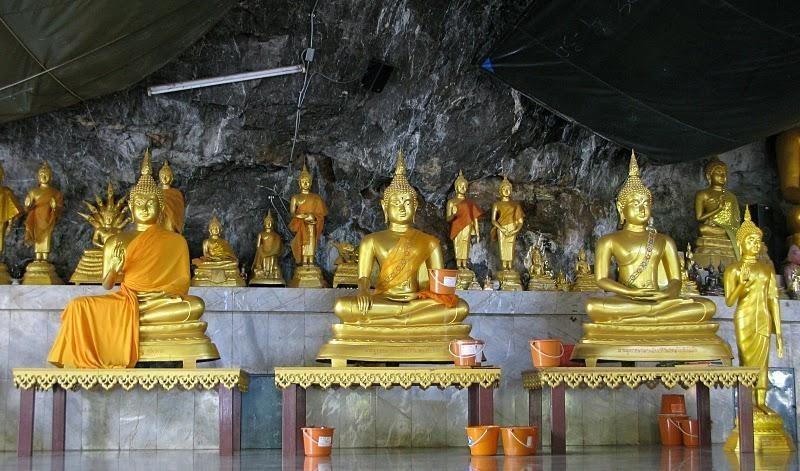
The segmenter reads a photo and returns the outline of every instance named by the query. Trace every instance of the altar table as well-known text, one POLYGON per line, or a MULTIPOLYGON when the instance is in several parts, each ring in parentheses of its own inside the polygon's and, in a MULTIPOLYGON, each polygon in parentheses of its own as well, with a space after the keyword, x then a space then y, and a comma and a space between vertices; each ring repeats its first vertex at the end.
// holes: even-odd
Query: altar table
POLYGON ((247 392, 249 377, 245 371, 235 368, 167 369, 145 368, 123 369, 67 369, 45 368, 16 368, 12 370, 14 386, 20 390, 20 399, 17 456, 31 456, 32 449, 36 390, 53 390, 52 425, 52 452, 63 452, 65 447, 66 401, 66 390, 86 389, 90 390, 97 385, 108 391, 118 385, 127 391, 139 386, 148 391, 157 386, 170 391, 176 384, 188 391, 196 387, 218 390, 219 410, 219 449, 221 455, 229 455, 240 449, 241 423, 241 392, 247 392))
POLYGON ((454 387, 468 389, 468 425, 487 425, 494 422, 493 389, 498 386, 502 369, 491 367, 461 368, 451 367, 275 367, 275 382, 277 387, 283 390, 282 421, 282 456, 289 457, 304 454, 301 428, 306 426, 306 389, 313 386, 322 388, 359 386, 363 388, 379 387, 387 389, 397 385, 405 389, 415 386, 425 389, 431 386, 442 388, 454 387))
POLYGON ((670 390, 677 385, 687 389, 695 385, 700 447, 711 447, 710 387, 738 388, 738 414, 740 449, 741 453, 752 453, 754 448, 752 390, 757 381, 759 369, 743 367, 678 366, 674 367, 558 367, 522 372, 523 387, 528 390, 529 404, 529 425, 540 425, 542 414, 542 390, 546 385, 551 389, 551 454, 566 454, 566 422, 565 391, 567 387, 575 389, 583 386, 594 389, 606 386, 614 389, 624 385, 632 389, 644 384, 652 388, 660 383, 670 390))

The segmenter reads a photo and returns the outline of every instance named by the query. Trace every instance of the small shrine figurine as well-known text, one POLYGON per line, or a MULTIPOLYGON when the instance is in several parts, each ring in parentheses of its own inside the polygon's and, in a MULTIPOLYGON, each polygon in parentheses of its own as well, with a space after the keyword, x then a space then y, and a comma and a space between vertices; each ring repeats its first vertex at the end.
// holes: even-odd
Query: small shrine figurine
MULTIPOLYGON (((5 238, 12 226, 15 219, 20 216, 23 209, 11 189, 3 185, 0 188, 0 257, 4 253, 5 245, 5 238)), ((0 284, 11 284, 11 279, 6 264, 0 261, 0 284)), ((0 184, 4 180, 5 174, 3 167, 0 165, 0 184)))
POLYGON ((586 252, 582 246, 578 253, 575 270, 575 281, 571 287, 571 291, 582 292, 602 291, 598 285, 592 270, 591 266, 588 262, 586 252))
POLYGON ((493 240, 497 240, 499 256, 501 261, 501 270, 496 273, 497 279, 500 283, 500 289, 513 291, 522 290, 519 273, 513 269, 514 249, 516 238, 523 225, 524 219, 524 213, 519 202, 512 200, 511 196, 513 188, 511 183, 505 175, 499 189, 499 195, 500 199, 493 204, 491 214, 491 236, 493 240))
POLYGON ((705 175, 709 187, 696 193, 695 200, 695 210, 696 218, 699 224, 699 235, 695 245, 695 255, 697 263, 701 266, 712 264, 717 267, 720 263, 727 265, 737 260, 739 256, 735 240, 735 233, 739 226, 740 217, 739 204, 736 196, 726 188, 728 171, 726 164, 714 156, 705 166, 705 175))
POLYGON ((611 296, 591 298, 586 302, 586 313, 592 322, 583 324, 584 335, 573 351, 572 359, 585 359, 587 366, 596 366, 597 360, 632 361, 704 361, 719 360, 729 365, 732 357, 730 348, 716 333, 720 325, 710 322, 717 308, 711 300, 699 297, 680 297, 681 277, 678 252, 674 241, 668 236, 657 233, 650 223, 653 196, 641 181, 635 155, 632 151, 629 166, 628 176, 617 195, 616 205, 622 228, 599 239, 595 250, 595 268, 598 285, 611 296), (659 285, 659 266, 664 268, 666 285, 659 285), (617 278, 611 274, 612 259, 617 263, 617 278))
POLYGON ((27 212, 25 223, 25 242, 34 248, 35 258, 26 268, 22 283, 33 285, 56 285, 64 283, 56 274, 54 266, 47 260, 51 249, 53 231, 58 220, 62 215, 64 207, 62 193, 57 189, 51 186, 52 170, 46 160, 37 172, 39 186, 30 190, 25 198, 24 205, 27 212))
POLYGON ((570 290, 570 284, 567 278, 565 273, 560 270, 556 278, 556 285, 555 287, 557 291, 564 291, 566 292, 570 290))
POLYGON ((300 193, 293 195, 290 201, 289 211, 291 218, 289 227, 295 234, 291 247, 296 265, 293 277, 287 286, 294 287, 322 288, 328 286, 319 267, 315 264, 315 256, 318 240, 323 231, 324 221, 328 211, 324 201, 316 194, 310 192, 312 184, 312 177, 304 164, 298 180, 300 193))
POLYGON ((792 245, 788 251, 783 273, 784 281, 787 290, 792 299, 797 299, 800 295, 800 248, 796 245, 792 245))
POLYGON ((558 290, 557 281, 549 267, 543 246, 539 244, 530 248, 530 257, 531 263, 529 271, 530 278, 528 284, 528 290, 533 291, 553 291, 558 290))
POLYGON ((229 244, 222 236, 222 225, 216 216, 213 215, 208 227, 209 237, 203 241, 203 256, 192 260, 192 264, 196 266, 195 273, 191 282, 191 286, 247 286, 240 273, 238 265, 238 258, 229 244))
POLYGON ((472 235, 474 235, 476 242, 480 242, 479 219, 484 213, 472 199, 466 197, 469 186, 469 182, 460 170, 454 184, 455 197, 448 201, 446 207, 446 220, 451 223, 450 230, 450 238, 453 242, 456 264, 458 271, 456 287, 460 289, 479 289, 475 274, 468 266, 472 235))
POLYGON ((285 284, 280 265, 280 258, 282 253, 283 245, 281 237, 273 230, 274 224, 274 219, 269 209, 263 221, 263 231, 259 234, 256 245, 256 252, 252 267, 252 275, 249 281, 249 285, 266 285, 283 286, 285 284))
POLYGON ((487 275, 484 281, 483 285, 482 290, 487 291, 493 291, 494 289, 494 282, 491 277, 491 276, 488 272, 487 275))
POLYGON ((338 252, 338 256, 335 262, 336 268, 334 274, 332 286, 335 288, 344 286, 353 287, 357 287, 358 283, 358 248, 347 242, 334 242, 333 244, 336 248, 338 252))
POLYGON ((95 204, 84 201, 90 214, 77 213, 91 225, 94 230, 91 242, 93 246, 84 250, 83 254, 70 280, 73 284, 102 284, 103 272, 103 247, 107 239, 113 235, 120 233, 126 227, 130 220, 127 214, 126 198, 123 197, 115 201, 113 185, 109 182, 107 188, 105 203, 97 194, 95 198, 95 204))
POLYGON ((690 244, 687 244, 687 250, 683 257, 678 258, 680 262, 681 278, 682 282, 681 289, 681 296, 696 296, 700 294, 697 283, 692 275, 695 271, 694 266, 692 249, 690 244))
MULTIPOLYGON (((741 366, 760 368, 759 377, 753 392, 754 406, 754 420, 755 452, 789 452, 794 451, 793 441, 784 430, 781 416, 766 405, 766 395, 769 384, 768 371, 771 343, 771 334, 775 335, 778 358, 783 358, 784 348, 776 278, 772 266, 759 260, 763 233, 751 220, 749 210, 746 208, 743 222, 737 231, 736 238, 742 258, 728 266, 724 273, 725 302, 729 306, 736 305, 734 324, 737 347, 741 366)), ((730 452, 738 448, 739 429, 735 429, 723 447, 730 452)))
POLYGON ((165 205, 162 220, 162 224, 167 229, 182 234, 184 226, 185 210, 185 201, 183 195, 180 190, 171 186, 174 179, 174 174, 167 160, 165 160, 159 172, 159 179, 164 195, 165 205))

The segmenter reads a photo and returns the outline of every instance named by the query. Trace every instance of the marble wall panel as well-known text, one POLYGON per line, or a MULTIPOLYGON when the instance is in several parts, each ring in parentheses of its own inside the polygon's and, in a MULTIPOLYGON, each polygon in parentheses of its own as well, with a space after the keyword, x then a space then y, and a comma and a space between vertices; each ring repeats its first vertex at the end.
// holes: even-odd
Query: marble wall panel
MULTIPOLYGON (((217 390, 194 390, 194 402, 193 443, 194 449, 217 449, 219 444, 219 411, 218 394, 217 390)), ((251 387, 254 384, 251 378, 251 387)), ((245 420, 243 415, 242 420, 243 424, 245 420)), ((243 430, 249 428, 243 426, 243 430)))
MULTIPOLYGON (((444 391, 436 388, 429 388, 425 390, 414 390, 411 407, 412 411, 412 434, 410 446, 415 447, 443 447, 447 445, 446 397, 444 391)), ((496 411, 496 421, 498 415, 496 411)))
MULTIPOLYGON (((375 417, 376 447, 407 447, 412 441, 412 403, 413 391, 397 387, 387 390, 381 390, 377 393, 375 417)), ((450 418, 448 414, 448 423, 450 418)))
MULTIPOLYGON (((242 448, 249 449, 281 448, 281 392, 275 387, 273 375, 252 375, 248 392, 242 395, 242 448)), ((213 442, 210 447, 216 447, 217 442, 213 442)), ((196 415, 200 412, 196 406, 196 415)))
POLYGON ((10 443, 16 440, 16 417, 9 415, 6 410, 9 395, 15 392, 12 381, 8 380, 0 379, 0 451, 14 450, 14 446, 10 443), (13 429, 13 438, 12 436, 13 429))
POLYGON ((66 428, 67 432, 65 440, 65 446, 66 450, 80 450, 82 447, 82 442, 83 432, 82 428, 83 418, 83 402, 87 393, 83 391, 79 392, 67 392, 66 415, 66 428))
POLYGON ((173 389, 169 391, 157 390, 157 421, 156 425, 157 449, 192 449, 194 445, 194 395, 182 390, 173 389))
POLYGON ((304 315, 304 331, 303 364, 307 366, 320 365, 316 361, 316 357, 322 345, 328 341, 331 337, 331 326, 338 320, 332 313, 308 313, 304 315))
POLYGON ((339 446, 346 448, 360 448, 377 446, 376 425, 377 420, 376 411, 377 395, 380 391, 375 389, 350 388, 342 391, 338 399, 341 403, 339 406, 341 411, 338 432, 340 436, 339 446))
MULTIPOLYGON (((305 312, 304 300, 308 291, 304 289, 278 288, 239 288, 234 290, 232 310, 245 312, 249 311, 270 312, 305 312)), ((324 310, 330 310, 334 304, 331 303, 326 306, 324 310)))
POLYGON ((268 349, 269 327, 269 314, 233 312, 232 316, 233 334, 233 364, 253 373, 269 373, 269 366, 271 362, 268 349))
POLYGON ((47 331, 49 320, 49 312, 22 310, 9 312, 8 319, 8 336, 9 340, 8 357, 9 367, 40 367, 46 365, 46 360, 50 345, 48 338, 47 331))
POLYGON ((265 373, 270 371, 276 366, 295 366, 304 364, 305 326, 304 314, 298 313, 271 313, 268 320, 267 343, 267 357, 268 362, 259 372, 265 373))
MULTIPOLYGON (((464 389, 449 388, 444 390, 446 405, 447 435, 447 446, 464 446, 466 442, 466 435, 465 428, 468 424, 467 416, 468 412, 467 408, 468 402, 468 391, 464 389)), ((494 422, 499 423, 496 419, 494 422)))
POLYGON ((585 402, 587 394, 581 390, 567 391, 565 404, 566 408, 567 434, 567 442, 570 446, 571 444, 580 445, 586 444, 586 435, 590 434, 593 435, 597 432, 593 430, 584 431, 584 426, 593 427, 593 423, 585 417, 585 414, 591 416, 591 411, 586 412, 585 402))
POLYGON ((233 311, 237 310, 235 307, 234 299, 237 293, 241 288, 200 287, 191 287, 189 294, 200 297, 204 302, 206 312, 220 312, 233 311))
POLYGON ((98 390, 80 393, 85 397, 82 403, 81 428, 83 436, 81 447, 84 450, 118 450, 120 446, 120 413, 123 394, 118 388, 108 391, 98 390))
POLYGON ((233 350, 234 341, 233 328, 233 314, 229 312, 206 312, 201 319, 208 324, 206 333, 217 348, 221 359, 215 361, 198 363, 198 367, 205 368, 209 368, 232 367, 237 366, 234 361, 233 350))
POLYGON ((10 316, 8 311, 0 311, 0 380, 10 379, 12 377, 9 362, 9 340, 10 330, 9 328, 10 316))
POLYGON ((158 422, 157 391, 153 390, 147 391, 137 388, 124 393, 120 401, 119 418, 119 449, 126 450, 155 449, 157 445, 157 426, 158 422))

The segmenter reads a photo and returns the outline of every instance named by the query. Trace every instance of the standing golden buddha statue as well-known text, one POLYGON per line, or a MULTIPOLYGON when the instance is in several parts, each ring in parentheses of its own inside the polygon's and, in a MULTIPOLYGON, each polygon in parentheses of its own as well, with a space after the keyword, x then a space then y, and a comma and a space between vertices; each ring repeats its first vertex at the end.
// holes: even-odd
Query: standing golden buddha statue
POLYGON ((585 249, 581 247, 578 253, 575 271, 575 280, 570 289, 571 291, 580 292, 586 292, 601 291, 603 290, 599 287, 591 266, 588 262, 585 249))
MULTIPOLYGON (((5 245, 5 238, 11 228, 14 221, 21 213, 23 209, 11 189, 3 185, 0 188, 0 257, 4 253, 5 245)), ((0 284, 11 284, 11 279, 6 264, 0 261, 0 284)), ((4 180, 5 174, 3 167, 0 165, 0 184, 4 180)))
POLYGON ((222 226, 218 218, 214 215, 208 225, 209 237, 203 241, 202 247, 203 251, 203 256, 193 259, 192 264, 196 266, 195 273, 191 281, 191 286, 247 286, 239 271, 238 258, 230 245, 222 236, 222 226))
POLYGON ((468 339, 471 326, 462 322, 469 312, 468 305, 455 295, 440 295, 427 290, 429 269, 443 269, 442 251, 438 238, 413 228, 413 222, 418 204, 417 193, 407 180, 405 163, 401 151, 397 159, 394 178, 383 194, 381 203, 388 229, 365 236, 359 247, 358 269, 359 275, 357 295, 337 298, 333 312, 342 322, 333 326, 333 339, 321 348, 317 360, 330 360, 333 366, 345 366, 348 360, 380 362, 450 362, 449 344, 451 340, 468 339), (375 291, 370 293, 370 279, 374 262, 380 267, 375 291))
POLYGON ((451 223, 450 230, 450 238, 453 242, 456 264, 458 271, 456 287, 460 289, 480 289, 474 273, 468 266, 472 235, 474 235, 476 242, 480 241, 479 220, 483 212, 472 199, 466 197, 469 186, 469 182, 460 170, 454 184, 455 196, 446 203, 446 220, 451 223))
POLYGON ((274 219, 269 209, 263 221, 263 231, 259 234, 256 246, 256 252, 252 267, 252 275, 248 285, 271 285, 283 286, 285 284, 280 265, 280 258, 282 253, 283 245, 280 235, 274 231, 274 219))
POLYGON ((739 227, 740 215, 739 205, 736 196, 726 188, 728 172, 726 164, 715 155, 706 165, 704 173, 709 187, 696 193, 695 200, 695 213, 699 226, 699 235, 695 244, 695 261, 702 267, 728 265, 739 259, 738 249, 735 239, 736 231, 739 227))
POLYGON ((152 177, 149 154, 145 154, 138 183, 131 189, 128 204, 135 228, 109 237, 103 247, 103 287, 111 290, 118 281, 120 289, 110 294, 75 298, 68 303, 61 316, 61 325, 48 356, 48 361, 60 367, 89 368, 130 368, 141 362, 181 361, 184 367, 194 367, 196 362, 219 359, 218 350, 205 334, 207 324, 199 320, 204 311, 203 299, 188 294, 190 279, 188 244, 181 235, 163 228, 160 221, 164 204, 163 192, 152 177))
POLYGON ((35 259, 26 268, 22 283, 34 285, 54 285, 63 283, 56 273, 54 266, 47 260, 51 249, 53 231, 58 220, 62 215, 64 207, 62 192, 51 186, 52 170, 46 160, 37 172, 39 186, 30 190, 25 198, 24 205, 27 212, 25 223, 25 242, 34 247, 35 259))
POLYGON ((501 263, 501 270, 496 273, 496 277, 500 284, 500 289, 513 291, 522 290, 519 273, 513 269, 513 263, 516 238, 523 225, 524 219, 524 213, 519 202, 512 200, 511 196, 513 188, 511 183, 505 175, 499 187, 499 195, 500 199, 493 204, 491 212, 491 220, 492 228, 490 233, 493 240, 498 240, 498 251, 501 263))
POLYGON ((108 238, 122 231, 130 221, 127 213, 126 200, 124 196, 115 202, 114 190, 110 181, 107 187, 106 201, 104 203, 99 195, 95 195, 95 204, 84 202, 90 214, 79 213, 93 228, 92 242, 93 247, 86 248, 70 280, 73 284, 101 284, 103 277, 103 246, 108 238))
MULTIPOLYGON (((793 440, 785 433, 781 417, 766 405, 766 395, 769 384, 768 373, 771 339, 771 334, 775 334, 778 358, 783 358, 784 351, 778 290, 775 274, 772 265, 759 260, 763 233, 751 220, 749 211, 746 207, 743 222, 735 235, 742 259, 726 267, 724 274, 725 303, 729 306, 736 304, 734 323, 740 366, 760 368, 759 376, 754 392, 754 419, 755 451, 789 452, 794 450, 793 440)), ((725 444, 725 450, 733 451, 738 448, 739 429, 735 429, 725 444)))
POLYGON ((787 228, 790 233, 786 246, 795 245, 800 246, 800 127, 781 132, 777 137, 775 142, 780 189, 784 200, 791 205, 787 213, 787 228))
POLYGON ((576 346, 572 357, 586 360, 587 366, 595 366, 598 359, 622 361, 717 360, 730 364, 731 354, 730 347, 716 335, 719 325, 708 321, 714 317, 716 307, 712 301, 699 297, 681 297, 681 276, 678 251, 673 240, 650 227, 652 195, 640 180, 639 171, 634 152, 630 159, 628 176, 617 196, 616 206, 622 226, 621 230, 601 237, 596 246, 595 259, 595 276, 599 287, 613 295, 607 297, 591 298, 586 302, 586 312, 592 322, 583 324, 584 336, 576 346), (609 276, 613 258, 617 262, 618 280, 609 276), (659 285, 659 266, 664 268, 666 285, 659 285))
POLYGON ((162 223, 166 229, 182 234, 184 226, 185 214, 185 201, 183 195, 180 190, 171 186, 174 180, 174 174, 167 160, 165 160, 159 172, 159 179, 164 195, 165 206, 164 209, 164 215, 162 219, 162 223))
POLYGON ((324 201, 316 194, 310 192, 312 184, 312 176, 304 164, 298 180, 300 193, 292 196, 289 207, 290 219, 289 228, 296 234, 291 243, 291 247, 294 258, 296 264, 293 277, 287 285, 291 287, 323 288, 328 286, 319 267, 315 264, 315 255, 318 241, 323 231, 325 218, 328 211, 324 201))

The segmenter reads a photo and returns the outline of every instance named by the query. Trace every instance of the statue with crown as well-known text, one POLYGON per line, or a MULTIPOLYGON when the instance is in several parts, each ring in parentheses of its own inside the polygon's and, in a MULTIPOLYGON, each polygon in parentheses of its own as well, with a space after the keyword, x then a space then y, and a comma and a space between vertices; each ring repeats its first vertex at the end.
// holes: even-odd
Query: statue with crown
POLYGON ((138 183, 130 191, 128 205, 134 225, 133 230, 119 232, 108 237, 103 245, 102 286, 110 290, 119 281, 119 291, 104 295, 79 297, 71 300, 61 314, 61 324, 47 360, 58 367, 81 368, 130 368, 145 362, 181 362, 184 367, 194 367, 197 362, 219 359, 218 350, 205 333, 208 324, 200 320, 204 310, 203 299, 189 295, 190 273, 188 244, 182 235, 164 228, 162 220, 165 203, 163 191, 153 179, 149 149, 145 154, 138 183))
POLYGON ((468 305, 455 295, 444 295, 431 292, 428 288, 428 269, 443 269, 443 255, 440 241, 436 237, 412 227, 418 205, 418 195, 408 180, 403 154, 399 151, 393 179, 384 192, 381 203, 388 229, 366 235, 360 244, 358 262, 358 290, 356 296, 345 296, 335 300, 334 313, 341 322, 332 326, 333 338, 319 350, 318 361, 330 361, 333 366, 346 366, 348 362, 394 362, 399 363, 422 362, 450 362, 449 344, 452 340, 469 339, 471 326, 462 322, 469 313, 468 305), (370 278, 375 262, 380 266, 375 291, 370 291, 370 278))
POLYGON ((587 366, 595 366, 598 360, 627 361, 706 361, 719 360, 730 366, 732 355, 729 345, 716 334, 720 324, 711 322, 716 310, 715 304, 707 298, 681 296, 681 275, 679 257, 675 242, 668 236, 657 232, 651 225, 652 194, 641 181, 635 154, 631 152, 628 176, 617 196, 616 205, 622 229, 600 238, 596 245, 595 258, 595 276, 598 286, 611 296, 587 299, 586 313, 592 322, 583 324, 584 335, 575 347, 572 359, 585 359, 587 366), (616 262, 618 276, 616 280, 611 273, 612 260, 616 262))

